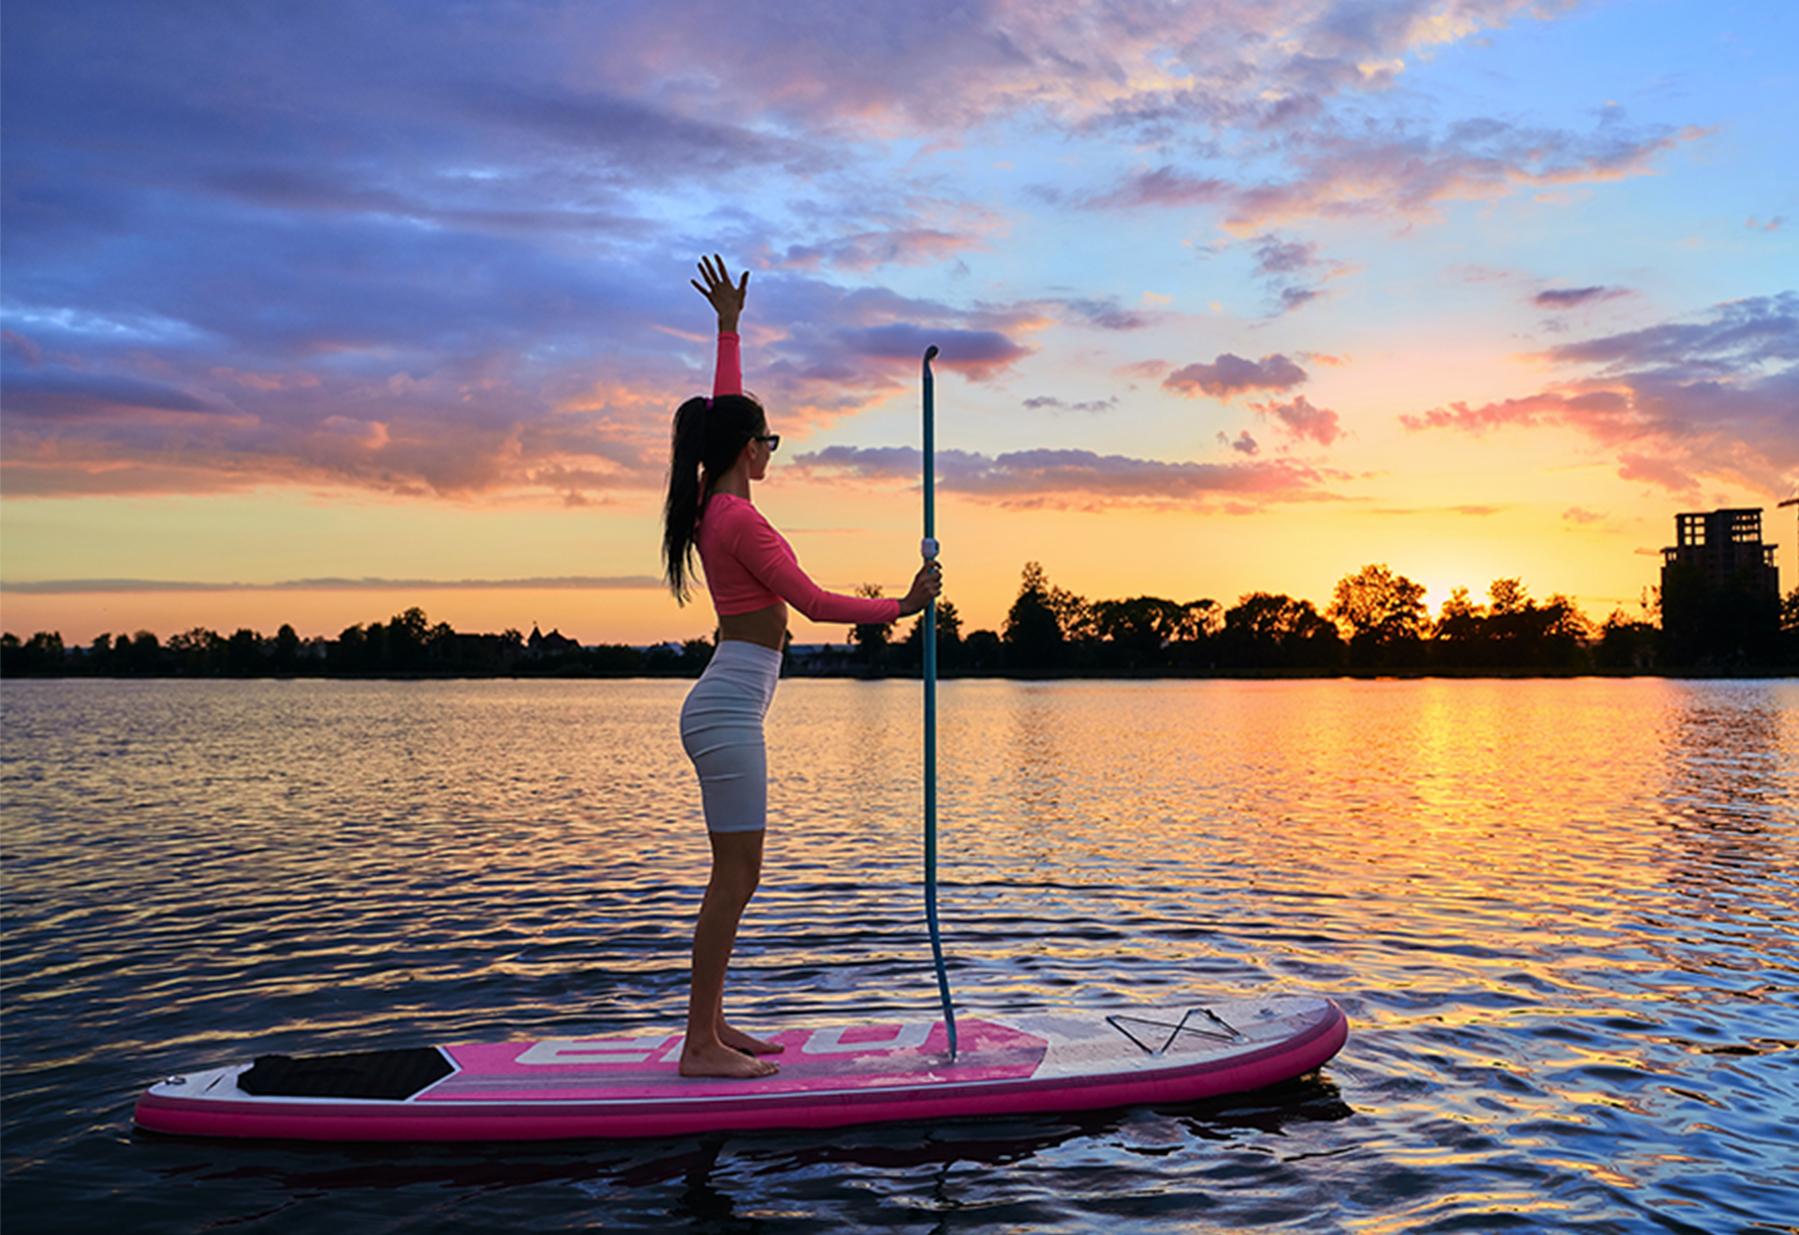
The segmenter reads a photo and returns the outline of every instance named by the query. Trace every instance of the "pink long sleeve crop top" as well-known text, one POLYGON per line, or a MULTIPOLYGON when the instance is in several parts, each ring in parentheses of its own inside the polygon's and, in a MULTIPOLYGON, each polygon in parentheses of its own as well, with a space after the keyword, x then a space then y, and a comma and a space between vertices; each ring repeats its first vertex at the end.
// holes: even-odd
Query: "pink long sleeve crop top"
POLYGON ((832 593, 822 589, 803 572, 790 545, 747 500, 731 494, 715 493, 706 501, 695 537, 707 587, 720 617, 748 613, 784 600, 809 619, 817 622, 888 623, 899 618, 900 600, 893 598, 861 598, 832 593))
MULTIPOLYGON (((732 494, 714 494, 706 500, 694 535, 708 589, 719 617, 751 612, 784 600, 810 620, 870 624, 897 621, 900 605, 898 599, 850 597, 823 590, 803 572, 790 545, 748 501, 732 494)), ((713 397, 742 393, 740 338, 736 333, 720 332, 713 397)))

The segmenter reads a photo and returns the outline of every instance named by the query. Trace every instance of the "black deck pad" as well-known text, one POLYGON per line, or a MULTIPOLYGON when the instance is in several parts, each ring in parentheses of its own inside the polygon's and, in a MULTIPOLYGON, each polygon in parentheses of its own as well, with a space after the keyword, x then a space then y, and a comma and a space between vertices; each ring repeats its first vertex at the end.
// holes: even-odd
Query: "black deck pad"
POLYGON ((252 1067, 237 1079, 238 1088, 255 1096, 324 1097, 403 1100, 454 1071, 440 1050, 428 1047, 373 1051, 304 1058, 276 1054, 259 1056, 252 1067))

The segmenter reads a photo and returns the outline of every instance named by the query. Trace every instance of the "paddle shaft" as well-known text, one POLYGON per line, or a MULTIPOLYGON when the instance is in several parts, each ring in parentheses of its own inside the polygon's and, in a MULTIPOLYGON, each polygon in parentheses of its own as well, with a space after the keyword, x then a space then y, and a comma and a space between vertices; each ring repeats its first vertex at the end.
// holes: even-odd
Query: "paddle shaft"
MULTIPOLYGON (((957 1056, 957 1031, 940 934, 936 893, 936 680, 937 672, 936 605, 934 597, 926 606, 923 617, 924 749, 924 821, 925 907, 951 1060, 957 1056)), ((924 538, 920 551, 928 562, 936 560, 939 549, 935 536, 934 501, 934 380, 930 363, 939 353, 934 345, 926 350, 923 361, 923 514, 924 538)))

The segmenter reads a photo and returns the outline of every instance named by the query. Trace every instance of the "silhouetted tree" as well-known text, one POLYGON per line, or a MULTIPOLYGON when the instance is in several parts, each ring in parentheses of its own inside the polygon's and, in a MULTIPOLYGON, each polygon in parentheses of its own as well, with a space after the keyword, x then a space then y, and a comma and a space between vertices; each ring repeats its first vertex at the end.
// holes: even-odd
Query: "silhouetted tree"
POLYGON ((1008 665, 1019 668, 1038 669, 1051 667, 1061 662, 1065 640, 1064 630, 1052 602, 1051 590, 1041 564, 1031 560, 1023 568, 1019 593, 1008 612, 1003 634, 1008 665))
POLYGON ((1426 627, 1427 612, 1423 603, 1424 587, 1391 570, 1384 564, 1371 564, 1337 582, 1327 615, 1348 625, 1352 632, 1350 647, 1351 661, 1359 666, 1410 667, 1423 662, 1422 636, 1426 627))
POLYGON ((12 633, 0 634, 0 673, 9 676, 61 675, 67 671, 67 658, 60 632, 36 632, 27 640, 22 642, 12 633))
POLYGON ((1087 643, 1098 639, 1098 634, 1093 622, 1092 606, 1081 596, 1060 586, 1050 585, 1045 596, 1045 604, 1055 616, 1065 643, 1087 643))
POLYGON ((1456 588, 1444 605, 1434 628, 1433 652, 1437 663, 1444 667, 1505 668, 1577 668, 1586 662, 1585 642, 1593 633, 1591 625, 1572 600, 1557 593, 1541 604, 1532 600, 1520 578, 1501 578, 1489 585, 1489 607, 1473 605, 1465 588, 1456 588))
POLYGON ((1223 629, 1226 610, 1216 601, 1208 597, 1186 603, 1179 637, 1183 641, 1199 641, 1216 636, 1223 629))
POLYGON ((170 637, 168 647, 175 671, 188 676, 208 676, 223 672, 225 667, 225 641, 218 633, 202 627, 196 627, 170 637))
POLYGON ((1532 667, 1573 669, 1583 667, 1587 662, 1586 644, 1594 637, 1595 628, 1572 599, 1559 593, 1552 593, 1546 600, 1532 610, 1532 621, 1528 628, 1530 649, 1526 664, 1532 667))
POLYGON ((83 658, 83 667, 86 672, 104 675, 111 673, 112 636, 109 632, 96 635, 83 658))
POLYGON ((1494 580, 1489 587, 1490 612, 1495 616, 1499 616, 1526 611, 1532 606, 1526 587, 1518 577, 1508 577, 1494 580))
POLYGON ((1344 647, 1337 627, 1318 613, 1312 602, 1278 594, 1255 592, 1244 595, 1236 606, 1225 613, 1223 628, 1217 638, 1218 664, 1234 668, 1331 668, 1340 666, 1344 647))
POLYGON ((227 640, 226 653, 226 672, 232 676, 253 676, 263 668, 263 640, 259 633, 247 628, 240 628, 227 640))
POLYGON ((962 639, 961 631, 962 623, 957 609, 953 601, 939 598, 936 602, 936 628, 940 644, 959 645, 962 639))
POLYGON ((1109 664, 1129 668, 1151 668, 1167 665, 1165 650, 1172 643, 1191 633, 1193 616, 1185 605, 1158 597, 1143 596, 1124 600, 1099 600, 1087 607, 1094 633, 1107 654, 1104 658, 1109 664))
POLYGON ((162 648, 156 635, 148 631, 140 631, 128 641, 123 635, 114 641, 112 659, 115 672, 136 676, 155 675, 162 670, 162 648))
POLYGON ((268 650, 270 655, 271 666, 277 673, 286 674, 294 672, 298 664, 302 642, 291 624, 284 623, 279 629, 268 650))
POLYGON ((328 667, 334 672, 345 673, 358 673, 367 671, 369 667, 368 634, 361 625, 353 625, 344 629, 329 650, 327 656, 328 667))
POLYGON ((1787 666, 1799 667, 1799 585, 1797 585, 1783 598, 1781 611, 1782 651, 1782 663, 1787 666))
POLYGON ((1181 607, 1182 613, 1174 636, 1164 648, 1164 660, 1172 669, 1202 669, 1216 665, 1218 656, 1217 640, 1225 626, 1225 610, 1214 600, 1206 598, 1188 602, 1181 607))
POLYGON ((1481 661, 1486 634, 1486 609, 1472 601, 1467 587, 1457 586, 1444 603, 1433 631, 1433 649, 1438 663, 1446 667, 1469 667, 1481 661))
POLYGON ((997 632, 985 629, 977 629, 962 640, 961 654, 961 672, 966 673, 981 673, 997 671, 1003 666, 1005 658, 1005 645, 997 632))
POLYGON ((664 643, 648 647, 643 654, 643 668, 646 673, 654 676, 675 675, 682 673, 684 668, 678 647, 664 643))
MULTIPOLYGON (((941 599, 937 602, 936 626, 937 662, 940 673, 954 672, 960 667, 962 656, 961 620, 953 602, 941 599)), ((914 620, 900 646, 900 664, 906 668, 922 670, 924 616, 922 611, 914 620)))
POLYGON ((692 639, 684 642, 682 646, 682 669, 697 678, 709 663, 715 651, 715 644, 709 639, 692 639))
POLYGON ((378 668, 391 671, 408 672, 417 671, 425 666, 430 625, 423 609, 414 606, 391 618, 383 630, 378 668))
POLYGON ((1655 664, 1659 631, 1653 623, 1630 618, 1622 609, 1615 609, 1600 629, 1598 645, 1593 650, 1594 665, 1603 669, 1623 670, 1652 668, 1655 664))
MULTIPOLYGON (((857 624, 851 630, 849 636, 851 642, 857 646, 859 657, 867 671, 879 672, 885 664, 888 646, 895 622, 857 624)), ((880 584, 862 583, 853 590, 858 597, 879 598, 884 593, 880 584)))
POLYGON ((636 648, 628 645, 600 644, 584 651, 583 660, 590 670, 603 676, 633 676, 643 671, 643 653, 636 648))

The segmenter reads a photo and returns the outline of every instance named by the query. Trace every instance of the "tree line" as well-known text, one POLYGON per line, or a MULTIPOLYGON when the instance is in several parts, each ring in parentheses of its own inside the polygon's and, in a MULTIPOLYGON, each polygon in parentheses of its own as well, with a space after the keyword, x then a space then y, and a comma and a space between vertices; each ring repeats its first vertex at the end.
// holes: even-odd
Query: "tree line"
POLYGON ((709 659, 712 645, 704 639, 644 648, 606 644, 586 648, 559 639, 535 646, 514 628, 498 634, 459 633, 446 623, 432 624, 423 610, 413 606, 383 622, 349 626, 335 639, 302 639, 290 624, 283 624, 272 638, 245 627, 228 636, 199 626, 161 642, 154 633, 101 634, 88 646, 65 647, 59 633, 40 632, 23 642, 11 633, 0 636, 0 676, 56 675, 182 677, 342 676, 355 677, 434 676, 697 676, 709 659))
MULTIPOLYGON (((1519 577, 1494 579, 1483 602, 1458 586, 1433 618, 1424 602, 1425 588, 1384 564, 1370 564, 1340 579, 1322 612, 1309 600, 1260 591, 1247 593, 1229 608, 1210 598, 1183 602, 1152 596, 1090 601, 1050 582, 1039 563, 1027 563, 1001 631, 963 633, 951 602, 940 605, 937 660, 945 673, 1134 674, 1409 672, 1765 671, 1799 667, 1799 587, 1782 600, 1734 580, 1713 588, 1694 574, 1671 574, 1668 597, 1650 588, 1636 617, 1619 609, 1597 624, 1564 594, 1535 600, 1519 577)), ((922 620, 895 643, 891 627, 859 626, 852 636, 867 671, 913 672, 921 661, 922 620)))
MULTIPOLYGON (((1424 602, 1425 588, 1380 563, 1340 578, 1326 608, 1283 594, 1251 591, 1228 608, 1211 598, 1182 602, 1151 596, 1090 600, 1051 583, 1040 563, 1028 562, 1001 629, 965 631, 952 600, 937 606, 938 665, 944 675, 1190 675, 1258 673, 1696 671, 1741 672, 1799 669, 1799 586, 1782 599, 1733 581, 1714 587, 1695 572, 1671 572, 1667 596, 1651 588, 1635 618, 1618 609, 1596 624, 1563 594, 1536 600, 1518 577, 1493 580, 1481 602, 1457 587, 1433 618, 1424 602)), ((58 633, 0 637, 0 675, 244 677, 275 676, 698 676, 714 646, 705 638, 641 648, 625 645, 580 646, 552 637, 457 632, 414 606, 386 621, 348 627, 335 639, 303 639, 285 623, 272 638, 246 628, 227 636, 199 627, 161 641, 153 633, 101 634, 87 647, 65 647, 58 633)), ((790 658, 790 672, 868 676, 917 674, 922 663, 923 617, 896 638, 897 623, 856 626, 846 652, 790 658)))

